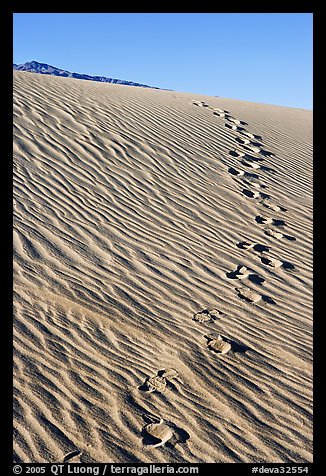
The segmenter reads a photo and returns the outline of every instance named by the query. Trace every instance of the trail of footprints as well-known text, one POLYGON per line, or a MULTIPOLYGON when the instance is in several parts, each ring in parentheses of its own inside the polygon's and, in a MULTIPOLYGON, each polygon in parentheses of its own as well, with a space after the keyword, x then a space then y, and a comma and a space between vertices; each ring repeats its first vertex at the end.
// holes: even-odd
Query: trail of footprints
MULTIPOLYGON (((217 108, 213 108, 203 101, 193 101, 194 105, 212 110, 214 115, 226 120, 225 127, 241 135, 234 138, 238 148, 229 151, 230 155, 238 159, 240 164, 245 168, 268 173, 276 173, 273 169, 260 163, 266 158, 274 155, 272 152, 265 150, 263 146, 262 137, 249 132, 243 127, 248 124, 231 116, 228 111, 217 108)), ((144 425, 141 431, 142 442, 144 447, 155 448, 168 446, 173 447, 178 443, 186 443, 190 436, 188 432, 171 421, 155 415, 143 414, 144 425)), ((232 178, 240 180, 244 188, 239 192, 245 197, 251 200, 257 200, 259 204, 270 210, 277 212, 286 212, 285 208, 274 203, 269 195, 259 190, 269 188, 261 181, 261 177, 256 173, 240 168, 229 167, 228 171, 232 178)), ((252 283, 258 286, 262 286, 265 280, 252 270, 240 264, 235 270, 226 273, 227 278, 239 281, 240 285, 234 288, 239 298, 254 305, 260 302, 265 302, 269 304, 276 304, 273 299, 251 288, 248 283, 252 283)), ((174 367, 157 371, 156 375, 148 376, 138 390, 144 394, 165 393, 168 389, 172 390, 176 388, 171 380, 178 378, 178 372, 174 367)), ((293 265, 274 256, 270 255, 270 248, 263 244, 243 240, 235 245, 246 252, 251 252, 260 259, 261 264, 271 268, 289 270, 295 269, 293 265)), ((233 352, 245 353, 249 348, 218 333, 213 333, 203 336, 206 340, 207 349, 220 356, 233 352)), ((285 220, 257 215, 254 220, 262 229, 265 235, 277 240, 283 239, 292 241, 296 239, 275 229, 279 227, 283 230, 286 225, 285 220)), ((224 314, 220 310, 213 308, 207 308, 194 313, 192 319, 199 324, 204 325, 223 319, 224 314)), ((64 456, 64 462, 73 458, 80 458, 80 452, 76 451, 64 456)))
MULTIPOLYGON (((260 172, 275 173, 274 169, 260 163, 275 154, 264 148, 262 137, 247 131, 244 126, 248 124, 231 116, 228 111, 217 108, 213 108, 203 101, 193 101, 194 105, 212 110, 213 114, 225 120, 225 127, 239 134, 235 139, 237 147, 229 151, 230 155, 238 159, 242 167, 237 168, 229 167, 228 171, 232 178, 240 180, 243 186, 240 192, 246 198, 258 201, 264 208, 277 212, 286 212, 285 208, 274 203, 269 194, 260 190, 269 188, 262 181, 258 174, 246 169, 253 169, 260 172)), ((172 422, 153 415, 143 415, 145 423, 141 433, 143 445, 155 448, 167 445, 173 446, 177 443, 184 443, 191 437, 185 430, 178 427, 172 422)), ((234 288, 239 298, 254 305, 260 302, 265 302, 269 304, 276 304, 273 298, 251 288, 249 283, 253 283, 257 287, 262 286, 265 280, 252 270, 240 264, 236 268, 226 274, 227 278, 239 281, 240 285, 234 288)), ((274 256, 270 255, 270 248, 266 245, 253 242, 240 242, 235 245, 246 252, 253 252, 260 260, 261 264, 271 268, 278 269, 293 270, 293 265, 274 256)), ((139 390, 148 394, 157 392, 164 393, 169 387, 174 388, 171 380, 178 377, 178 371, 172 368, 158 371, 156 375, 148 376, 139 390)), ((207 349, 220 356, 224 355, 231 351, 245 353, 249 348, 218 333, 212 333, 205 336, 207 349)), ((285 220, 259 215, 254 218, 254 222, 261 226, 265 235, 277 240, 284 239, 294 242, 294 238, 282 232, 286 225, 285 220)), ((224 314, 220 310, 213 308, 207 308, 194 313, 192 319, 199 324, 204 325, 214 323, 218 320, 223 319, 224 314)))

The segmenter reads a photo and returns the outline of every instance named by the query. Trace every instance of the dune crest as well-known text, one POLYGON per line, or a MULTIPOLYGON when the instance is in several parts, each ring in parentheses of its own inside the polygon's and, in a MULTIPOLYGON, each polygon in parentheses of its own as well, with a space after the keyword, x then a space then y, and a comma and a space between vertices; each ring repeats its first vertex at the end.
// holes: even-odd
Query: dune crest
POLYGON ((220 98, 54 77, 14 71, 14 379, 14 462, 86 461, 91 462, 312 462, 312 112, 220 98))

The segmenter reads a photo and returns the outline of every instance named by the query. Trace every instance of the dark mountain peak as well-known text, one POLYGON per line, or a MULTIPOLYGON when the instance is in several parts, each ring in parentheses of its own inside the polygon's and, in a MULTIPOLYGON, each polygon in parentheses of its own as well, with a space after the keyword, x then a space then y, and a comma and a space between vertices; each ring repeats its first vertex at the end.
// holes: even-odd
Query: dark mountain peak
POLYGON ((67 77, 71 77, 77 79, 91 80, 92 81, 113 83, 125 85, 129 85, 148 88, 159 89, 159 88, 146 85, 129 81, 99 76, 92 76, 84 74, 77 73, 73 73, 69 71, 60 69, 45 63, 40 63, 34 60, 18 65, 13 63, 13 69, 20 71, 31 72, 41 74, 45 74, 57 76, 67 77))

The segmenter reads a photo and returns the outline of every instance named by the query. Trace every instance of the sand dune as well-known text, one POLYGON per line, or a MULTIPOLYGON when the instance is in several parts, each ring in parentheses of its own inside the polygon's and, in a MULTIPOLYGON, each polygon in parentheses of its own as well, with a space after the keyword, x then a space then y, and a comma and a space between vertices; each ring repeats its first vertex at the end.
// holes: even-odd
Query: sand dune
POLYGON ((312 112, 220 98, 14 72, 14 400, 14 461, 23 462, 87 461, 91 462, 312 462, 312 112))

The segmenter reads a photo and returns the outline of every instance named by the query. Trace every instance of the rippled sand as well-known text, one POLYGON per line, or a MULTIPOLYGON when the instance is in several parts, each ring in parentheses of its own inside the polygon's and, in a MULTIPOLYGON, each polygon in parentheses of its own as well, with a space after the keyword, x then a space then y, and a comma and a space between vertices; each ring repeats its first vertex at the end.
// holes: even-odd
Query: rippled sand
POLYGON ((21 462, 85 461, 90 462, 312 462, 312 112, 220 98, 14 72, 14 400, 14 461, 21 462), (164 436, 156 441, 149 438, 148 431, 164 436))

